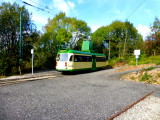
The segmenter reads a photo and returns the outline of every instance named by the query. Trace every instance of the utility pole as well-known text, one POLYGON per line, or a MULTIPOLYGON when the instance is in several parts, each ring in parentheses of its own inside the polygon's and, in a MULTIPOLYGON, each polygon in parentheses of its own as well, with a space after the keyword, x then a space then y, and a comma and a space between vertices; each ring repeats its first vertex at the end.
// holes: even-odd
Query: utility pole
POLYGON ((109 37, 108 48, 108 60, 110 60, 110 47, 111 49, 110 45, 111 35, 111 33, 109 33, 108 36, 107 40, 109 37))
POLYGON ((21 76, 21 71, 22 57, 22 11, 20 11, 20 27, 19 25, 20 29, 19 44, 19 70, 21 76))
POLYGON ((128 30, 127 23, 127 18, 125 22, 126 28, 126 32, 124 45, 123 53, 123 57, 125 57, 126 51, 126 44, 128 31, 127 28, 128 30))
POLYGON ((124 45, 123 53, 123 57, 125 57, 126 50, 126 46, 127 36, 128 31, 127 33, 127 29, 126 28, 126 33, 124 45))

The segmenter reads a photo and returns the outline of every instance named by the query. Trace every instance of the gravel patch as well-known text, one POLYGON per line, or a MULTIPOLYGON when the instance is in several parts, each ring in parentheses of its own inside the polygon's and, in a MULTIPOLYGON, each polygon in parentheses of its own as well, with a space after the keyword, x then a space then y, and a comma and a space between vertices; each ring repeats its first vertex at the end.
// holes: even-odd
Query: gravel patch
POLYGON ((154 96, 150 96, 148 97, 142 101, 138 103, 130 109, 113 120, 160 120, 160 98, 154 96))

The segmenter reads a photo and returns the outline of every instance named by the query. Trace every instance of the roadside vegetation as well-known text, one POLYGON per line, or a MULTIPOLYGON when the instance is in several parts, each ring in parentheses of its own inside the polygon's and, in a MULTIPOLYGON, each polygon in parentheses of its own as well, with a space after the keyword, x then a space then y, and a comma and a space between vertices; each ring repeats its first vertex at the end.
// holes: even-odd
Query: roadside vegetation
POLYGON ((160 84, 160 68, 155 67, 151 66, 153 67, 143 68, 139 71, 137 72, 133 72, 122 76, 123 78, 129 80, 134 81, 147 83, 152 84, 160 84))
MULTIPOLYGON (((135 66, 136 64, 136 59, 134 55, 131 55, 131 56, 125 59, 124 57, 124 59, 114 58, 109 61, 108 60, 106 64, 114 67, 131 66, 135 66)), ((138 65, 147 64, 151 64, 160 65, 160 55, 150 56, 141 55, 139 59, 138 60, 138 65)))
POLYGON ((108 64, 111 64, 110 66, 113 65, 111 66, 118 67, 123 67, 119 69, 115 72, 119 72, 126 71, 135 69, 139 69, 141 70, 137 72, 133 72, 123 75, 122 77, 123 79, 133 81, 146 83, 153 84, 158 84, 159 86, 160 82, 160 68, 158 68, 155 66, 160 65, 160 55, 156 55, 158 56, 150 56, 148 57, 144 56, 140 57, 139 62, 138 60, 138 64, 136 67, 136 61, 134 57, 130 58, 131 59, 122 60, 116 59, 118 60, 111 60, 111 62, 109 63, 108 61, 108 64))
MULTIPOLYGON (((141 54, 137 64, 147 64, 152 63, 160 65, 160 20, 156 17, 151 25, 151 32, 149 36, 144 40, 141 34, 139 34, 135 26, 129 21, 123 21, 115 20, 109 25, 103 26, 96 30, 95 32, 91 33, 91 29, 86 22, 77 18, 67 17, 66 14, 61 12, 53 17, 48 19, 48 24, 44 25, 43 32, 37 31, 36 26, 31 19, 31 15, 25 7, 26 6, 20 6, 16 3, 7 3, 3 2, 0 6, 0 77, 8 76, 15 74, 23 73, 31 71, 31 50, 33 47, 35 52, 34 61, 34 65, 35 69, 55 69, 55 61, 56 55, 58 50, 62 48, 66 48, 70 49, 81 50, 82 41, 87 39, 93 41, 93 51, 97 53, 102 53, 106 55, 107 59, 107 66, 111 67, 118 66, 131 65, 135 65, 135 57, 132 52, 136 49, 141 49, 141 54), (21 17, 23 22, 22 26, 22 52, 19 48, 20 22, 20 13, 23 13, 21 17), (20 59, 20 51, 22 54, 22 59, 20 59)), ((147 73, 146 78, 148 78, 147 73)))

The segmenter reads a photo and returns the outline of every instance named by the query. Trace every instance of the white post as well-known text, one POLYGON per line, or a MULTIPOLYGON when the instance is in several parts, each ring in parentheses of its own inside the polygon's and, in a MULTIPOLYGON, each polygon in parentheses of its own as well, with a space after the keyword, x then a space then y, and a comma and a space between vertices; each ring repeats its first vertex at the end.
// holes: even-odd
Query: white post
POLYGON ((32 76, 33 74, 33 66, 34 68, 33 63, 34 53, 34 49, 31 49, 32 59, 32 76))
POLYGON ((136 67, 138 64, 138 58, 136 58, 136 67))
POLYGON ((33 74, 33 53, 32 55, 32 76, 33 74))
POLYGON ((134 50, 134 54, 136 59, 136 67, 138 64, 138 59, 140 54, 140 50, 134 50))
POLYGON ((136 67, 138 65, 138 61, 139 55, 136 55, 136 67))

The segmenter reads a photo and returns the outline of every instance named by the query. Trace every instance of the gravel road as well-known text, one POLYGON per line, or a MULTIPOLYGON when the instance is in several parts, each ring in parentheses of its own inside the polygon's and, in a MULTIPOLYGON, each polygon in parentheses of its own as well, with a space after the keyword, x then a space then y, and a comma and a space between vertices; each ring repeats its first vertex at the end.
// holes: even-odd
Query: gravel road
POLYGON ((128 110, 127 111, 116 118, 113 120, 160 120, 160 98, 154 96, 150 96, 148 97, 142 101, 138 103, 130 109, 128 110))
POLYGON ((116 73, 114 69, 109 70, 105 70, 87 73, 84 73, 72 75, 68 75, 61 77, 54 78, 50 79, 46 79, 38 81, 33 81, 24 83, 5 86, 0 86, 0 120, 103 120, 108 118, 118 112, 126 106, 130 104, 143 96, 149 92, 155 91, 154 97, 160 98, 160 86, 152 85, 141 83, 120 80, 120 75, 126 72, 116 73))

